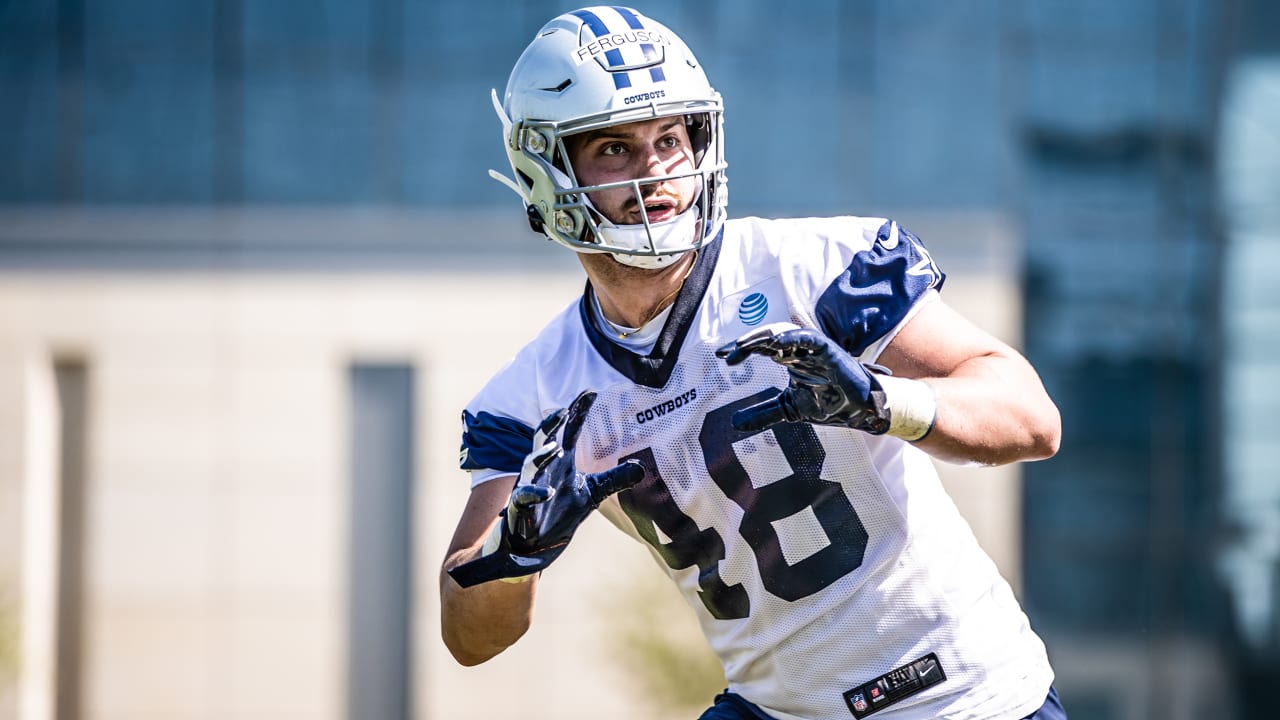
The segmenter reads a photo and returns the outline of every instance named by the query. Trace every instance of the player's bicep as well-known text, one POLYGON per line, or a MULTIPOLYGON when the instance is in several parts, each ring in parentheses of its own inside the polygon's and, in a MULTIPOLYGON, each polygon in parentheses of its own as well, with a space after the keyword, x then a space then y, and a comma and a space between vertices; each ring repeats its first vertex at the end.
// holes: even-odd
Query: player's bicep
POLYGON ((968 360, 980 357, 1019 358, 1018 354, 1006 344, 969 321, 939 298, 920 308, 885 347, 876 361, 901 376, 911 378, 934 378, 949 377, 968 360))

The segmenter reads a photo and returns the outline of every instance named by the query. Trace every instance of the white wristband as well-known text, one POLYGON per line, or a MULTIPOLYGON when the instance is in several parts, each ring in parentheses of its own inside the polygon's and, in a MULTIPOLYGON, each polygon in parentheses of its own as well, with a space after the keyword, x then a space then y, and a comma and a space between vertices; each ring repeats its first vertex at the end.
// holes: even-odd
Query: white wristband
MULTIPOLYGON (((505 518, 499 518, 492 531, 486 540, 481 551, 481 557, 486 556, 498 551, 500 546, 502 529, 505 522, 505 518)), ((498 578, 503 582, 514 584, 530 582, 536 573, 515 577, 498 578)))
POLYGON ((886 404, 890 412, 890 426, 886 434, 911 442, 923 439, 932 428, 936 419, 937 405, 934 389, 927 383, 922 381, 885 375, 876 377, 883 388, 886 404))

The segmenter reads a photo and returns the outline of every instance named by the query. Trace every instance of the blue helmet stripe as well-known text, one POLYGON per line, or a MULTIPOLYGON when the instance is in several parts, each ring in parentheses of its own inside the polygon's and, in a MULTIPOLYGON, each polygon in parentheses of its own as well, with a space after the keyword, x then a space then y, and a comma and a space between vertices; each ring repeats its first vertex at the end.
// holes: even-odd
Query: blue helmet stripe
POLYGON ((609 34, 608 28, 600 18, 590 11, 584 10, 572 11, 573 15, 585 22, 597 38, 609 34))
MULTIPOLYGON (((583 21, 597 38, 607 35, 611 32, 603 21, 592 12, 585 10, 578 10, 571 13, 583 21)), ((621 52, 617 49, 606 51, 605 56, 609 67, 623 66, 624 62, 621 52)), ((631 86, 631 80, 628 73, 621 72, 612 73, 616 89, 623 89, 631 86)))
MULTIPOLYGON (((638 16, 629 8, 617 6, 611 6, 626 22, 631 29, 644 29, 644 25, 638 16)), ((657 52, 653 45, 648 43, 642 43, 641 48, 646 60, 655 60, 657 57, 657 52)), ((660 82, 665 80, 665 74, 661 67, 655 67, 650 70, 651 79, 655 82, 660 82)))
POLYGON ((628 8, 616 6, 611 6, 627 23, 631 29, 644 29, 642 23, 637 15, 628 8))

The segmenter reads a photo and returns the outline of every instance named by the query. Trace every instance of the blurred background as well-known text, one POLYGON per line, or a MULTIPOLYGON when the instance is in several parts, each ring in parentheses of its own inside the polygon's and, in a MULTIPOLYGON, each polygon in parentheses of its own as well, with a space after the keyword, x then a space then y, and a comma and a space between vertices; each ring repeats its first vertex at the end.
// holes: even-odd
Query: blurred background
MULTIPOLYGON (((548 576, 534 629, 517 647, 478 669, 457 667, 439 641, 437 568, 468 488, 456 464, 460 409, 488 377, 582 288, 575 258, 529 232, 517 200, 485 174, 506 164, 488 95, 544 21, 581 3, 471 0, 0 0, 0 719, 279 718, 694 718, 724 681, 685 608, 640 548, 597 521, 548 576)), ((724 97, 732 215, 891 215, 922 237, 946 272, 948 301, 1030 356, 1063 412, 1063 450, 1051 461, 989 470, 940 466, 945 482, 1046 639, 1072 720, 1280 718, 1280 282, 1280 4, 1268 0, 668 1, 635 6, 684 37, 724 97)))

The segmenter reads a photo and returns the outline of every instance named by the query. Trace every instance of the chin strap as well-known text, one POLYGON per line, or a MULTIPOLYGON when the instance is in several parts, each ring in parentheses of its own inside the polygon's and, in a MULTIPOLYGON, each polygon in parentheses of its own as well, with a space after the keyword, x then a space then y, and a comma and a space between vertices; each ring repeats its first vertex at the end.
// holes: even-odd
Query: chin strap
POLYGON ((698 233, 701 215, 698 199, 696 195, 694 200, 684 212, 669 220, 650 224, 618 225, 611 222, 593 206, 589 197, 584 198, 586 205, 597 219, 597 229, 605 243, 612 246, 633 249, 638 253, 611 252, 612 257, 622 264, 634 267, 652 269, 670 265, 691 250, 698 233), (683 247, 688 249, 664 254, 638 254, 648 252, 658 252, 671 247, 683 247))
MULTIPOLYGON (((512 142, 511 133, 513 124, 503 108, 495 88, 491 90, 491 98, 494 109, 499 119, 503 129, 504 144, 512 142)), ((531 201, 525 190, 518 185, 514 180, 491 168, 488 175, 513 191, 527 204, 531 201)))

